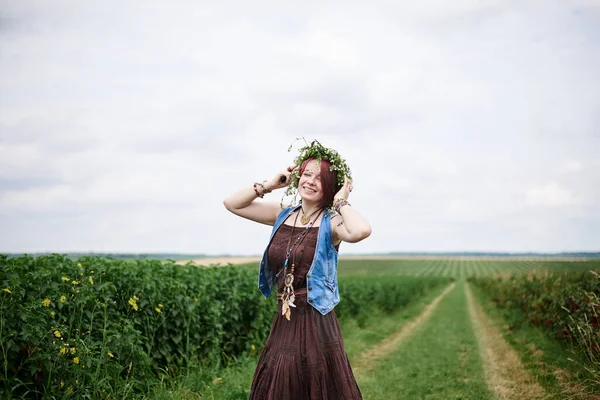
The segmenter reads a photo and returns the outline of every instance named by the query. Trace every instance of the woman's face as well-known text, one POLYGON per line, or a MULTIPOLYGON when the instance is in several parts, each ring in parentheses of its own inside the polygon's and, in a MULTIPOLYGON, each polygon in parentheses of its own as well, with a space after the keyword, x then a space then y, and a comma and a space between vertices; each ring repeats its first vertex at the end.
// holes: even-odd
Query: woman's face
POLYGON ((300 196, 304 201, 319 202, 323 197, 322 185, 320 175, 320 163, 313 159, 308 162, 303 172, 299 178, 299 182, 298 187, 300 196))

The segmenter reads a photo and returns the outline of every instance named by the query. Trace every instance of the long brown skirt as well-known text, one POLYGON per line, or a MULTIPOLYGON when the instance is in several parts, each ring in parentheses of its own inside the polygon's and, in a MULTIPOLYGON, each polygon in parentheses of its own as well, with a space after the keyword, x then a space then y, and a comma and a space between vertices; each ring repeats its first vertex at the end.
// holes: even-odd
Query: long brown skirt
POLYGON ((269 337, 259 359, 251 387, 250 399, 259 400, 318 400, 363 399, 353 374, 344 346, 339 324, 334 310, 324 316, 306 302, 306 295, 296 297, 296 308, 292 308, 291 322, 281 315, 281 301, 279 301, 279 310, 273 321, 269 337))

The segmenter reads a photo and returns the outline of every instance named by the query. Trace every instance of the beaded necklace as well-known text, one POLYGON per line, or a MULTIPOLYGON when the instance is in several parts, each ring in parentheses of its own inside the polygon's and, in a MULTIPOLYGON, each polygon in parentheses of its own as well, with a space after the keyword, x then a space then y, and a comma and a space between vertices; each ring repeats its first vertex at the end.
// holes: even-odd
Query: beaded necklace
POLYGON ((299 236, 294 243, 290 246, 293 236, 299 212, 296 215, 288 243, 286 257, 283 267, 284 273, 284 287, 282 295, 282 315, 284 315, 289 322, 290 318, 291 312, 291 307, 296 307, 294 303, 295 297, 293 286, 295 263, 295 255, 292 259, 290 271, 288 274, 287 269, 290 256, 294 253, 294 247, 297 247, 303 240, 310 229, 319 217, 322 211, 321 208, 315 219, 310 222, 309 224, 299 236))

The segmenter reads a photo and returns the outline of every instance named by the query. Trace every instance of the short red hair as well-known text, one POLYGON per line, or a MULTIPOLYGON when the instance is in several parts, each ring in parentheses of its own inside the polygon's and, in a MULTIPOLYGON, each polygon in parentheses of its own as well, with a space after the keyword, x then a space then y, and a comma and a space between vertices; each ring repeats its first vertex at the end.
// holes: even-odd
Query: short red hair
MULTIPOLYGON (((319 205, 322 208, 330 207, 332 205, 335 195, 341 188, 338 188, 336 171, 330 171, 331 163, 327 160, 322 159, 320 165, 320 170, 321 184, 323 193, 323 197, 319 205)), ((314 158, 309 158, 302 162, 300 168, 300 172, 299 176, 302 176, 308 163, 313 160, 317 160, 314 158)))

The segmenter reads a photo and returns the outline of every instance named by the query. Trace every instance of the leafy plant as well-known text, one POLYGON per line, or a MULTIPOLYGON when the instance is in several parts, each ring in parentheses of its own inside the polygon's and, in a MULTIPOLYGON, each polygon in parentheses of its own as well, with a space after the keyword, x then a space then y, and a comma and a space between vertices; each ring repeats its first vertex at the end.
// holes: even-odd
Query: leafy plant
MULTIPOLYGON (((45 256, 0 257, 0 392, 3 397, 49 398, 71 396, 77 398, 133 398, 160 383, 159 376, 183 374, 189 367, 213 369, 243 355, 256 355, 266 340, 276 311, 275 295, 265 300, 256 286, 257 269, 253 266, 199 267, 192 264, 178 265, 174 261, 140 260, 129 261, 99 257, 84 257, 74 260, 59 254, 45 256)), ((363 318, 373 310, 393 311, 429 288, 447 282, 447 278, 368 277, 343 277, 340 282, 342 302, 335 308, 339 318, 363 318)))

